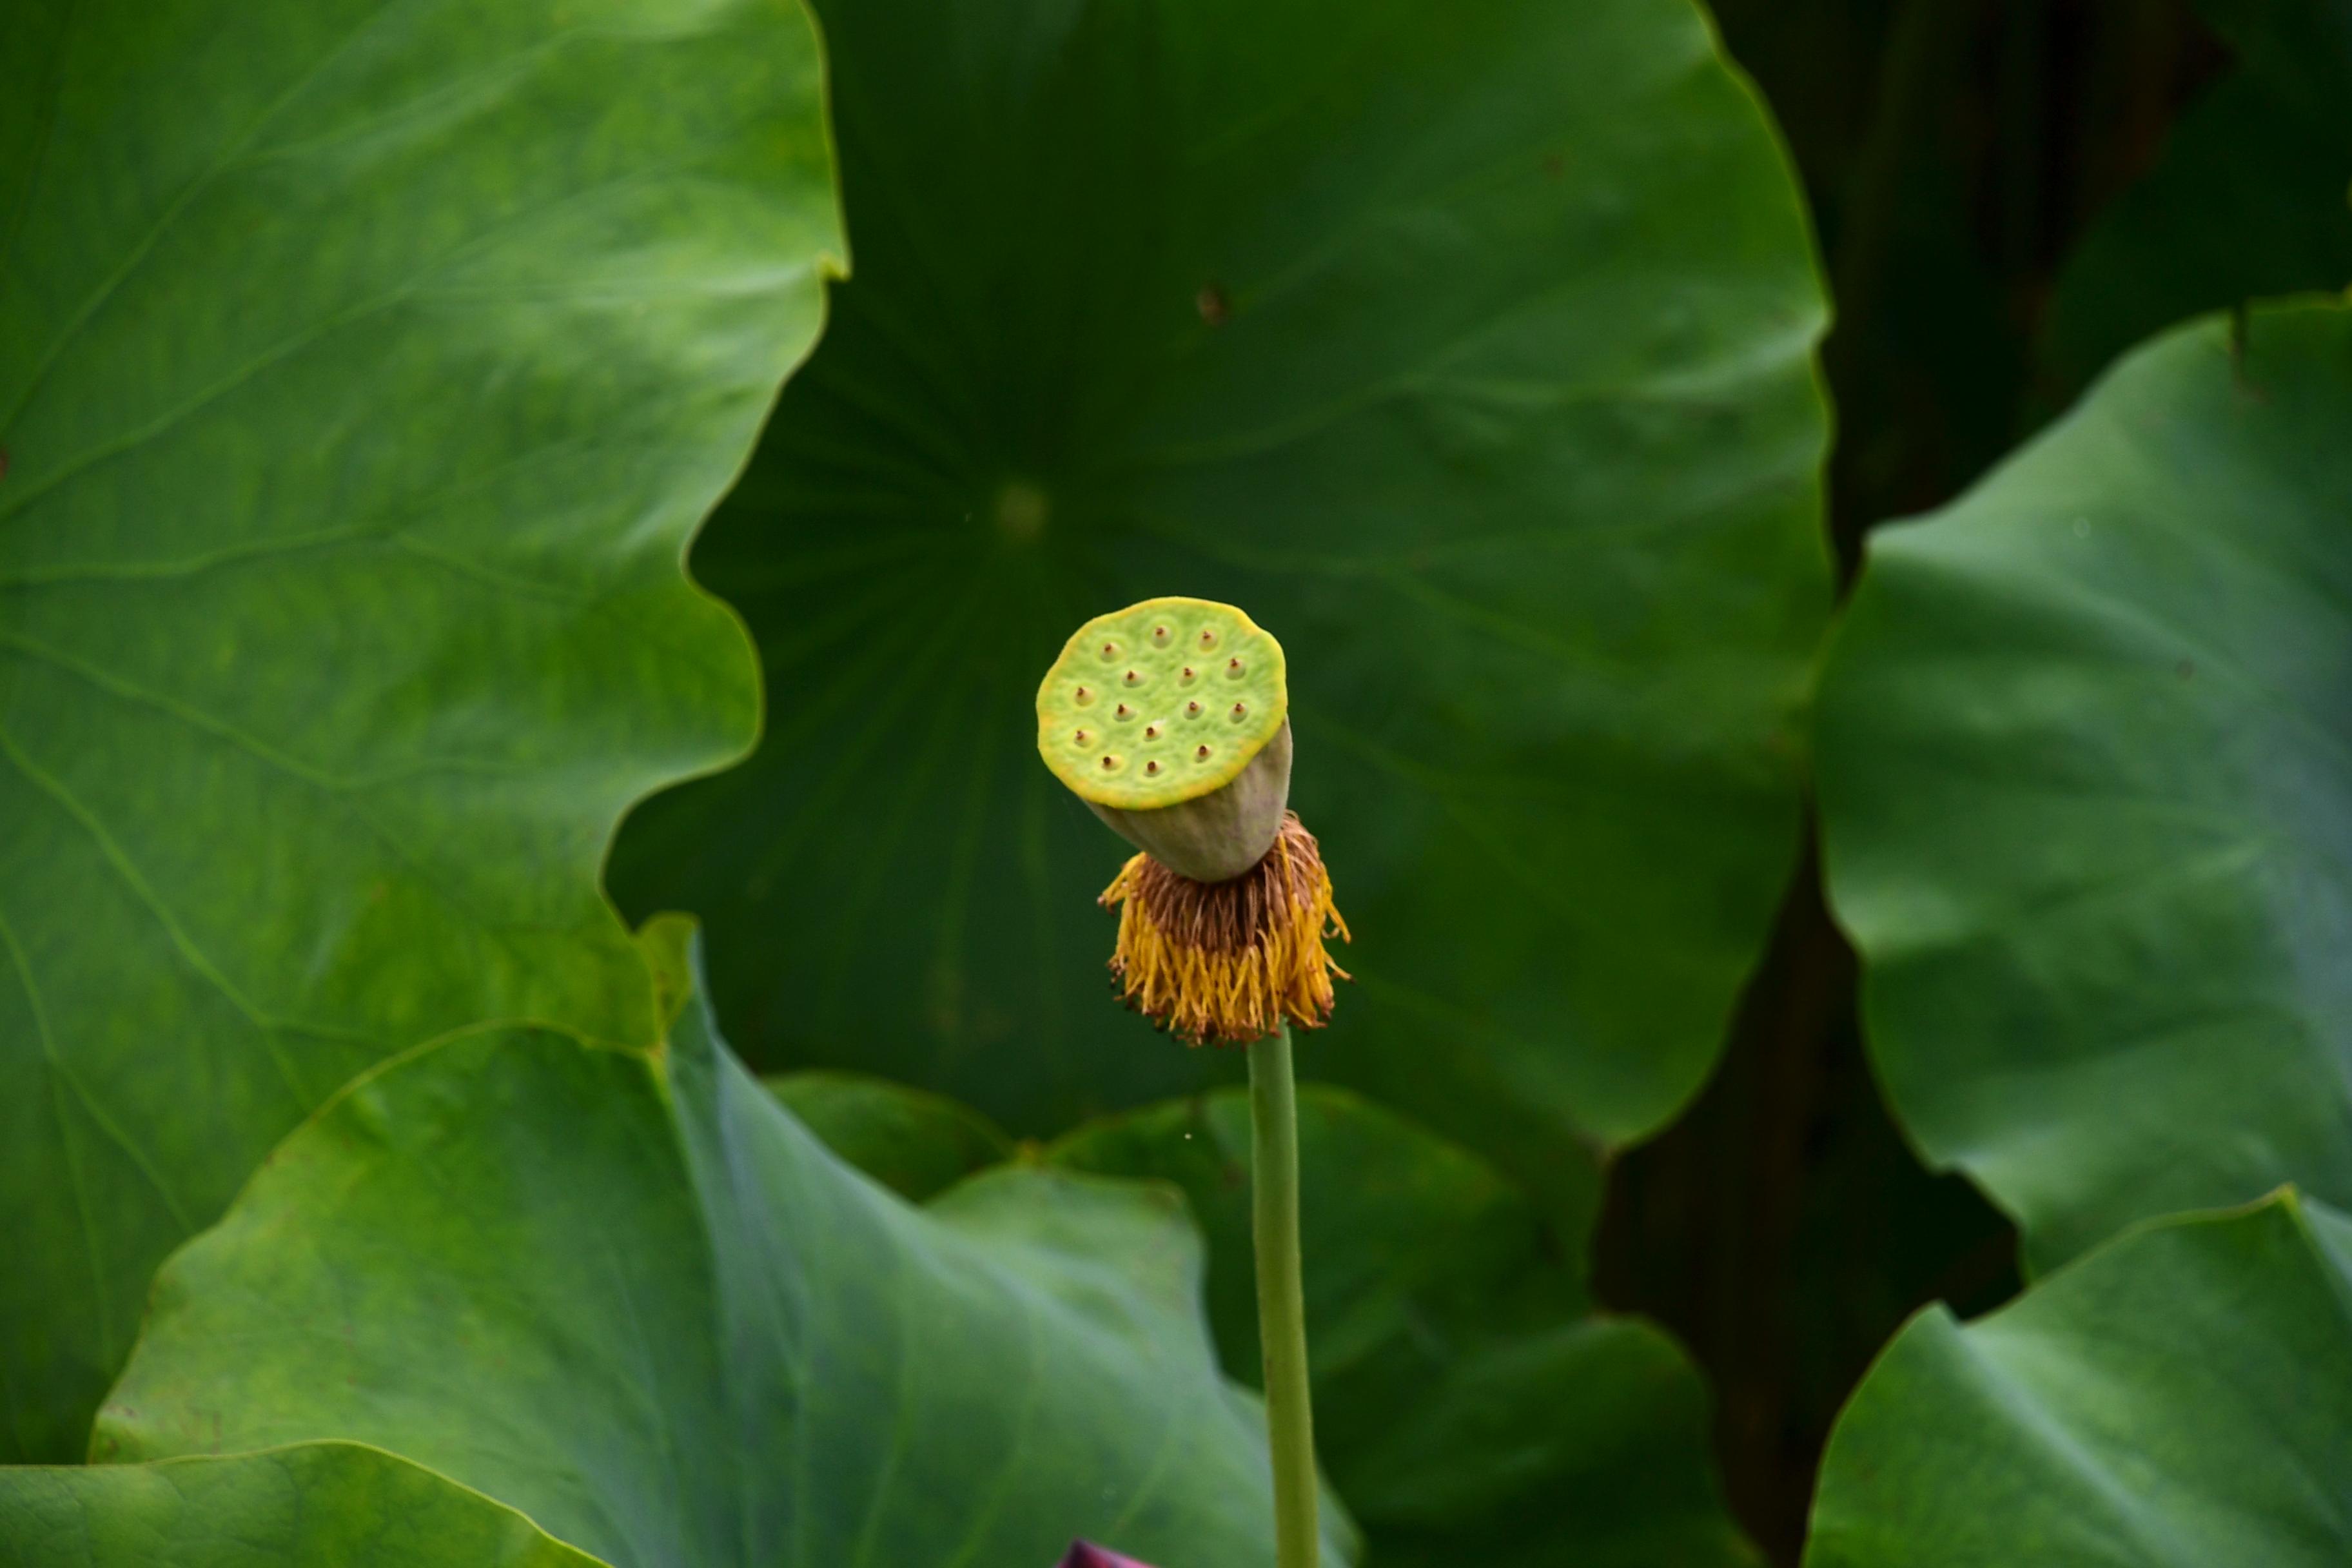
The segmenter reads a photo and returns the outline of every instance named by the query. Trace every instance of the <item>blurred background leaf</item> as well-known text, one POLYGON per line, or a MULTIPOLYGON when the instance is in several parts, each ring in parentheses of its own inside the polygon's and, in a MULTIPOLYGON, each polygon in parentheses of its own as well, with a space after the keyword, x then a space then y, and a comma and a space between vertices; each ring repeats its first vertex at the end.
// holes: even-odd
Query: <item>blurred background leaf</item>
POLYGON ((2200 0, 2200 9, 2236 55, 2236 69, 2199 100, 2170 132, 2156 166, 2102 215, 2067 262, 2051 305, 2042 347, 2053 393, 2073 394, 2127 346, 2173 323, 2262 296, 2342 287, 2352 280, 2352 0, 2200 0))
POLYGON ((982 1113, 946 1098, 893 1081, 854 1073, 811 1071, 771 1077, 765 1082, 772 1094, 836 1154, 911 1202, 925 1202, 969 1175, 1013 1157, 1014 1142, 982 1113))
POLYGON ((1832 539, 1850 571, 1865 531, 1879 521, 1940 504, 1965 487, 2055 407, 2038 366, 2042 323, 2057 278, 2088 228, 2158 161, 2178 114, 2231 68, 2231 54, 2185 0, 1715 0, 1729 52, 1756 78, 1794 151, 1817 231, 1837 316, 1822 356, 1839 419, 1830 488, 1832 539))
POLYGON ((517 1512, 404 1459, 355 1444, 305 1444, 232 1457, 194 1458, 138 1466, 0 1467, 0 1537, 17 1568, 594 1568, 597 1561, 553 1541, 517 1512))
POLYGON ((2248 1200, 2288 1180, 2327 1198, 2352 1199, 2352 310, 2308 302, 2256 310, 2242 343, 2220 318, 2176 331, 2130 357, 2071 416, 1944 514, 1878 534, 1836 643, 1821 702, 1822 790, 1831 892, 1868 964, 1864 993, 1873 1047, 1894 1104, 1931 1158, 1965 1170, 2020 1220, 2032 1258, 2053 1264, 2140 1216, 2248 1200))
POLYGON ((1941 1308, 1921 1314, 1882 1357, 1838 1426, 1826 1459, 1808 1568, 2104 1568, 2125 1563, 2222 1568, 2323 1568, 2352 1557, 2352 1533, 2338 1484, 2352 1462, 2352 1221, 2288 1192, 2240 1213, 2169 1220, 2132 1231, 2053 1275, 2012 1306, 1964 1328, 1941 1308))
POLYGON ((1823 312, 1792 182, 1760 109, 1679 0, 1428 7, 1397 1, 1165 9, 845 0, 823 7, 857 276, 696 557, 697 570, 751 619, 769 679, 768 731, 748 766, 650 803, 625 830, 613 876, 625 907, 690 907, 709 917, 718 1007, 757 1064, 865 1068, 967 1100, 1026 1135, 1202 1084, 1233 1062, 1160 1041, 1104 997, 1112 922, 1091 904, 1127 852, 1039 764, 1029 704, 1052 654, 1086 616, 1151 594, 1189 593, 1242 603, 1289 648, 1299 808, 1331 861, 1359 981, 1302 1070, 1357 1087, 1477 1146, 1573 1216, 1592 1209, 1590 1151, 1654 1129, 1698 1088, 1797 850, 1796 729, 1828 588, 1817 501, 1825 420, 1810 354, 1823 312))
POLYGON ((129 1348, 156 1262, 214 1217, 276 1141, 358 1068, 433 1034, 488 1016, 529 1016, 641 1044, 657 1037, 646 972, 594 881, 608 834, 629 802, 660 784, 722 763, 751 739, 754 679, 740 626, 680 574, 685 538, 740 464, 775 386, 818 327, 820 258, 838 247, 811 27, 795 10, 754 0, 265 5, 45 0, 11 8, 0 89, 0 1459, 78 1459, 92 1411, 129 1348))
MULTIPOLYGON (((222 1222, 165 1267, 146 1334, 100 1419, 94 1458, 141 1460, 340 1436, 400 1454, 494 1498, 617 1568, 930 1563, 1017 1568, 1053 1563, 1075 1534, 1115 1544, 1163 1568, 1271 1565, 1271 1500, 1262 1414, 1222 1377, 1201 1312, 1201 1244, 1168 1188, 1013 1166, 967 1183, 928 1210, 914 1209, 830 1156, 714 1039, 700 1005, 688 1007, 660 1055, 596 1047, 547 1030, 488 1029, 404 1058, 357 1084, 285 1142, 222 1222)), ((1349 1525, 1332 1508, 1324 1560, 1345 1568, 1349 1525)))

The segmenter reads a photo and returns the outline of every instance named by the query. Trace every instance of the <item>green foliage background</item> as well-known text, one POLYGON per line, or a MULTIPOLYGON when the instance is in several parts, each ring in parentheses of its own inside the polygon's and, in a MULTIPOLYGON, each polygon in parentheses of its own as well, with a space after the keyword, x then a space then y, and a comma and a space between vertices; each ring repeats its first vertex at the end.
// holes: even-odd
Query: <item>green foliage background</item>
POLYGON ((1231 600, 1309 658, 1290 660, 1297 807, 1337 856, 1360 994, 1308 1069, 1403 1105, 1577 1207, 1591 1206, 1593 1178, 1561 1154, 1651 1131, 1697 1088, 1795 849, 1799 707, 1828 601, 1816 489, 1827 421, 1808 353, 1824 316, 1794 187, 1762 112, 1685 5, 1490 3, 1442 17, 1410 4, 1006 11, 864 1, 823 7, 855 270, 812 363, 788 386, 751 468, 697 550, 696 569, 751 619, 773 700, 751 763, 647 805, 616 847, 613 886, 631 913, 692 908, 709 920, 718 1006, 757 1060, 879 1070, 969 1100, 1027 1134, 1201 1084, 1234 1064, 1168 1050, 1099 1003, 1104 922, 1086 900, 1118 868, 1100 826, 1035 763, 1032 697, 1069 631, 1098 610, 1165 592, 1231 600))
POLYGON ((1125 854, 1030 754, 1029 689, 1072 625, 1154 592, 1242 602, 1289 649, 1303 811, 1359 937, 1334 1027, 1301 1044, 1308 1304, 1333 1564, 2304 1563, 2342 1559, 2352 1184, 2352 8, 2340 0, 1685 0, 1151 5, 900 0, 0 0, 0 1561, 47 1563, 1046 1563, 1080 1533, 1171 1568, 1270 1562, 1237 1058, 1161 1041, 1100 995, 1109 923, 1090 900, 1125 854))

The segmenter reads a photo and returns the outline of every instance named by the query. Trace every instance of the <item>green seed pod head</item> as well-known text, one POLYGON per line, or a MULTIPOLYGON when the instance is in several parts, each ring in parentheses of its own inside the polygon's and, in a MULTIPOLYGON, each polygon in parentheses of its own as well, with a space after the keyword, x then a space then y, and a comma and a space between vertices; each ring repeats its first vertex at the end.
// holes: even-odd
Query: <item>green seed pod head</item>
POLYGON ((1276 640, 1234 606, 1187 597, 1160 597, 1094 618, 1071 637, 1042 682, 1037 695, 1038 748, 1049 770, 1089 805, 1121 812, 1151 812, 1195 800, 1231 784, 1283 729, 1287 712, 1285 658, 1276 640))

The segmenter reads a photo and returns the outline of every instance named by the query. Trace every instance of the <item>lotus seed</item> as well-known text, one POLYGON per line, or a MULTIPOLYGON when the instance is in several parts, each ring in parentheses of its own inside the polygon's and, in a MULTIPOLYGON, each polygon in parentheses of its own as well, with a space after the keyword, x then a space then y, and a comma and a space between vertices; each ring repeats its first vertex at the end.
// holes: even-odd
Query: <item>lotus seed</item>
POLYGON ((1202 710, 1202 704, 1197 700, 1188 701, 1185 710, 1187 717, 1198 717, 1202 710))
POLYGON ((1151 638, 1155 646, 1167 647, 1171 635, 1169 628, 1164 626, 1156 626, 1152 628, 1151 638))
POLYGON ((1244 675, 1244 668, 1241 659, 1237 657, 1230 660, 1226 668, 1226 672, 1230 678, 1237 679, 1244 675))
POLYGON ((1211 754, 1211 749, 1206 743, 1197 747, 1194 755, 1196 761, 1205 761, 1211 754))
POLYGON ((1106 771, 1114 771, 1117 765, 1116 758, 1112 755, 1104 755, 1101 759, 1101 767, 1106 771))
POLYGON ((1125 684, 1130 687, 1136 686, 1141 683, 1143 678, 1137 670, 1130 668, 1124 673, 1123 679, 1125 684))
POLYGON ((1093 695, 1088 688, 1081 685, 1076 689, 1075 697, 1075 701, 1080 705, 1084 705, 1091 702, 1093 695))
POLYGON ((1123 702, 1117 705, 1114 717, 1122 721, 1129 721, 1134 716, 1134 710, 1123 702))
POLYGON ((1213 648, 1216 642, 1216 634, 1213 628, 1204 627, 1199 632, 1198 644, 1204 650, 1213 648))
POLYGON ((1157 739, 1160 733, 1158 725, 1147 725, 1144 734, 1147 740, 1157 739))
POLYGON ((1192 667, 1184 667, 1181 672, 1181 680, 1187 684, 1195 679, 1196 672, 1192 667))
POLYGON ((1114 642, 1106 642, 1101 646, 1100 656, 1107 662, 1115 658, 1118 652, 1118 645, 1114 642))
POLYGON ((1145 771, 1149 774, 1156 774, 1160 770, 1160 764, 1156 759, 1147 763, 1145 771))
POLYGON ((1089 731, 1084 729, 1078 729, 1075 734, 1075 743, 1082 748, 1090 743, 1091 736, 1089 731))
POLYGON ((1244 703, 1237 701, 1233 706, 1230 716, 1234 721, 1238 721, 1245 716, 1247 710, 1244 703))

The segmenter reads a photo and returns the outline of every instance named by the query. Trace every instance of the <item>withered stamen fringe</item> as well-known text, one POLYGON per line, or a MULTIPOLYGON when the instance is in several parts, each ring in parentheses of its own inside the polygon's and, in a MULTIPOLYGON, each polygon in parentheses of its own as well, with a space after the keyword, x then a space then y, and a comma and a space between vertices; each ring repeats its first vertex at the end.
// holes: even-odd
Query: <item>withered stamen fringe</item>
POLYGON ((1121 911, 1117 946, 1109 965, 1123 1001, 1192 1043, 1244 1043, 1274 1034, 1286 1016, 1299 1027, 1321 1027, 1335 1005, 1331 977, 1349 978, 1325 951, 1326 937, 1349 940, 1315 838, 1287 812, 1274 844, 1255 868, 1226 883, 1204 884, 1190 880, 1140 852, 1129 860, 1098 901, 1121 911))

